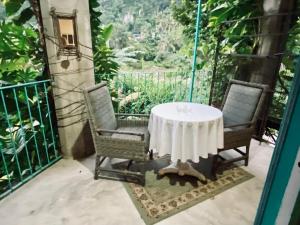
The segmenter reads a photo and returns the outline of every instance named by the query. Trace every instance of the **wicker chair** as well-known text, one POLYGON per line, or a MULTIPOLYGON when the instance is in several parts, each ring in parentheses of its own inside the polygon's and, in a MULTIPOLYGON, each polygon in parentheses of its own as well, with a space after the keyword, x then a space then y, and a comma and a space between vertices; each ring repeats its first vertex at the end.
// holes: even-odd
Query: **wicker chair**
POLYGON ((103 82, 93 87, 89 88, 84 91, 85 100, 87 108, 90 126, 93 138, 96 154, 95 174, 94 178, 104 178, 118 180, 137 182, 145 184, 145 171, 143 168, 139 171, 128 171, 132 161, 144 161, 148 158, 147 154, 149 147, 149 135, 147 127, 148 121, 147 115, 127 114, 114 114, 113 107, 110 94, 105 82, 103 82), (126 169, 118 169, 112 168, 113 165, 106 167, 101 166, 107 157, 110 162, 113 158, 124 159, 128 159, 129 162, 126 169), (120 119, 129 116, 135 118, 140 117, 137 119, 120 119))
POLYGON ((262 108, 268 86, 261 84, 251 83, 235 80, 230 80, 221 107, 223 113, 224 125, 224 148, 218 150, 219 153, 231 149, 235 150, 241 156, 230 159, 226 159, 219 154, 217 155, 223 160, 219 161, 215 157, 215 170, 219 169, 234 162, 245 160, 245 166, 248 166, 250 142, 255 130, 257 119, 262 108), (238 147, 246 146, 246 151, 241 151, 238 147))

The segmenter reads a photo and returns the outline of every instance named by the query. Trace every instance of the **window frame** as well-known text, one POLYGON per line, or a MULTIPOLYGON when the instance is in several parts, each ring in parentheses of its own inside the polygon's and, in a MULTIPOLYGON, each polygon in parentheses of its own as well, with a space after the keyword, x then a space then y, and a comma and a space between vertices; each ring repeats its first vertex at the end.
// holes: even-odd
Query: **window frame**
POLYGON ((80 59, 79 42, 78 38, 77 21, 77 11, 73 9, 73 13, 64 13, 56 12, 55 8, 51 8, 50 13, 51 17, 52 16, 55 39, 55 40, 57 51, 57 57, 64 56, 76 56, 80 59), (73 38, 74 46, 70 45, 66 47, 63 43, 61 37, 62 39, 62 33, 60 29, 59 21, 60 19, 71 20, 72 20, 74 33, 73 38))

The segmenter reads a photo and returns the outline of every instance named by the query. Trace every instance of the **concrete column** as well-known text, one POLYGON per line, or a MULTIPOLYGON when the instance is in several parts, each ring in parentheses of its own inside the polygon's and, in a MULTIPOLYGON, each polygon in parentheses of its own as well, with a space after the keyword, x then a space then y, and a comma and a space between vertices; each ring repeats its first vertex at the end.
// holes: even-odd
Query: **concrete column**
POLYGON ((53 81, 53 92, 56 111, 61 149, 64 157, 80 158, 93 153, 94 149, 87 121, 87 118, 82 90, 86 87, 92 86, 95 83, 92 56, 92 48, 89 7, 88 0, 42 0, 40 3, 42 17, 46 39, 46 45, 50 69, 51 77, 53 81), (51 9, 58 13, 71 14, 76 11, 77 32, 79 47, 79 56, 75 55, 69 56, 63 55, 57 56, 58 50, 58 38, 54 31, 53 17, 51 15, 51 9))

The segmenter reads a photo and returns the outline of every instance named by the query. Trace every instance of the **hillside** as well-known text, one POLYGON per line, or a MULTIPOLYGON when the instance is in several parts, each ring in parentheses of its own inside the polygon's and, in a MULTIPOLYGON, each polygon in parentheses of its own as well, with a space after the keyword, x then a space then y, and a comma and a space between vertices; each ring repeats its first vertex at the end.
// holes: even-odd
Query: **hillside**
POLYGON ((165 0, 160 1, 154 0, 144 1, 142 0, 100 0, 102 13, 101 20, 104 25, 113 24, 113 29, 109 44, 111 48, 113 48, 116 54, 118 63, 121 63, 121 70, 154 69, 175 69, 186 67, 189 63, 189 58, 187 53, 189 53, 188 42, 182 35, 182 26, 177 23, 172 17, 171 10, 171 0, 165 0))

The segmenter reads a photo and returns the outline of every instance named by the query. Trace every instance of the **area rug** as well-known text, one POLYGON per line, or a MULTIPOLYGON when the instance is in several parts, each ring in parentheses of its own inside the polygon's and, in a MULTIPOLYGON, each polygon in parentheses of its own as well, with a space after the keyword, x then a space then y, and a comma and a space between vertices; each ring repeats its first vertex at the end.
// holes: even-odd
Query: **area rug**
POLYGON ((164 219, 182 211, 188 208, 214 196, 254 177, 253 175, 238 167, 234 167, 223 172, 223 174, 217 175, 217 181, 211 181, 209 180, 207 184, 203 184, 195 178, 183 176, 183 177, 173 174, 162 177, 157 175, 157 170, 146 171, 146 184, 144 187, 140 185, 132 183, 124 183, 126 189, 129 195, 144 221, 148 225, 154 224, 164 219))

